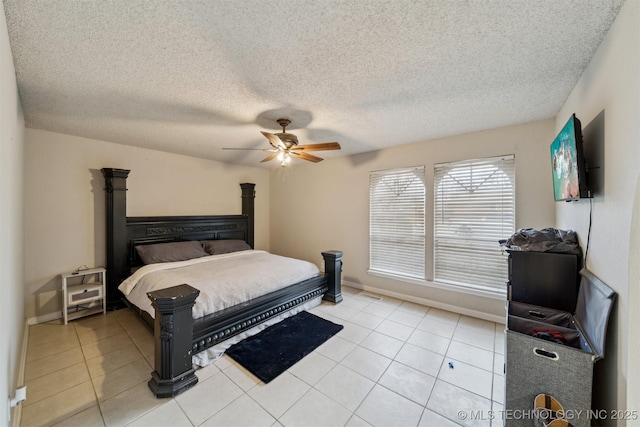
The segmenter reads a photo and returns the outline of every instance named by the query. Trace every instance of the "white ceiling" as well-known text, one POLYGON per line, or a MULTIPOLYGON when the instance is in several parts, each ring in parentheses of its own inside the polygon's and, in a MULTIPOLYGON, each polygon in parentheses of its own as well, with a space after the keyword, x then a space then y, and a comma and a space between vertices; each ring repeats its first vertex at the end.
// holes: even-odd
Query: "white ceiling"
POLYGON ((283 117, 293 120, 287 131, 297 134, 301 144, 338 140, 344 148, 339 152, 317 152, 323 158, 359 153, 441 137, 554 117, 573 88, 620 9, 623 0, 229 0, 188 1, 142 0, 3 0, 20 93, 27 127, 200 157, 255 166, 266 154, 259 151, 223 151, 221 147, 268 148, 268 142, 258 131, 279 129, 275 119, 283 117))

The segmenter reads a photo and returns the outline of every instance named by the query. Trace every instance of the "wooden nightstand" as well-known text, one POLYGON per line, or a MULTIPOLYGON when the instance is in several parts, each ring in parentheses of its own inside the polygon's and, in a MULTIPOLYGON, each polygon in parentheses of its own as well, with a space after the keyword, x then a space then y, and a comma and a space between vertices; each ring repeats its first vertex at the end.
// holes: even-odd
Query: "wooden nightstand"
POLYGON ((74 272, 62 273, 63 311, 64 321, 65 325, 71 320, 101 312, 106 313, 105 287, 106 281, 106 270, 103 268, 94 268, 74 272))

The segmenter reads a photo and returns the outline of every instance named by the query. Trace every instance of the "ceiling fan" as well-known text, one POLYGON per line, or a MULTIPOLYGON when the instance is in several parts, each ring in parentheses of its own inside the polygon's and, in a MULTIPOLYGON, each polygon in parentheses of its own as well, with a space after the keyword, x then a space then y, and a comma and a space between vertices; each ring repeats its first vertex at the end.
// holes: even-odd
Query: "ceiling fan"
POLYGON ((316 163, 322 161, 322 158, 309 154, 310 151, 338 150, 342 148, 338 142, 331 142, 303 145, 298 145, 298 139, 296 135, 286 132, 286 127, 292 122, 288 119, 284 118, 277 119, 277 123, 282 127, 282 132, 273 134, 268 132, 260 131, 267 139, 271 145, 271 148, 260 149, 254 148, 222 148, 225 150, 259 150, 271 153, 260 162, 266 162, 277 158, 283 167, 287 166, 292 158, 298 158, 316 163))

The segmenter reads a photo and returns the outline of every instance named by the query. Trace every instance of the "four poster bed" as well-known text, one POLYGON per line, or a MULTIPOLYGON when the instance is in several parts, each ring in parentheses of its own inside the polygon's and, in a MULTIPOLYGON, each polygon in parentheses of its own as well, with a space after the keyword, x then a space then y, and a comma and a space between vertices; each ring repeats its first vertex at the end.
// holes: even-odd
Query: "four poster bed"
POLYGON ((106 303, 110 310, 130 305, 154 331, 155 349, 154 371, 148 385, 157 397, 173 397, 197 383, 192 356, 277 317, 286 312, 299 310, 312 300, 320 298, 335 303, 341 302, 341 277, 342 255, 340 251, 323 251, 325 273, 309 270, 310 263, 252 250, 254 243, 254 184, 240 184, 242 191, 242 215, 134 217, 126 217, 126 181, 130 170, 105 168, 101 170, 105 179, 107 266, 106 303), (196 303, 211 300, 211 293, 203 286, 194 287, 189 284, 198 282, 190 276, 180 276, 185 269, 201 268, 209 263, 213 264, 212 269, 238 273, 241 283, 229 282, 228 288, 245 287, 244 297, 234 295, 225 306, 214 309, 196 303), (196 242, 207 244, 240 242, 247 250, 220 255, 197 254, 196 259, 171 263, 144 265, 143 258, 148 255, 147 249, 178 246, 200 246, 196 242), (166 268, 173 277, 174 285, 153 287, 148 291, 139 291, 149 299, 151 304, 145 311, 143 302, 131 303, 134 298, 129 292, 143 276, 153 277, 165 273, 157 270, 166 268), (292 262, 303 263, 304 272, 281 279, 270 276, 276 269, 287 273, 292 262), (255 270, 253 278, 243 278, 241 269, 250 271, 262 261, 262 270, 255 270), (283 268, 265 268, 274 258, 283 259, 283 268))

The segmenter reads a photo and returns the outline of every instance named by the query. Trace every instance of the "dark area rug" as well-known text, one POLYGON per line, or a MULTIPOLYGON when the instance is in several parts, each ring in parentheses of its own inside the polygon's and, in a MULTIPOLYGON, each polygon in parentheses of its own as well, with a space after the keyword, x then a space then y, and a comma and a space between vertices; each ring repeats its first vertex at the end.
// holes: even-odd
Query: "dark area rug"
POLYGON ((268 383, 311 352, 343 328, 342 326, 321 318, 305 311, 302 311, 232 346, 225 353, 265 383, 268 383))

